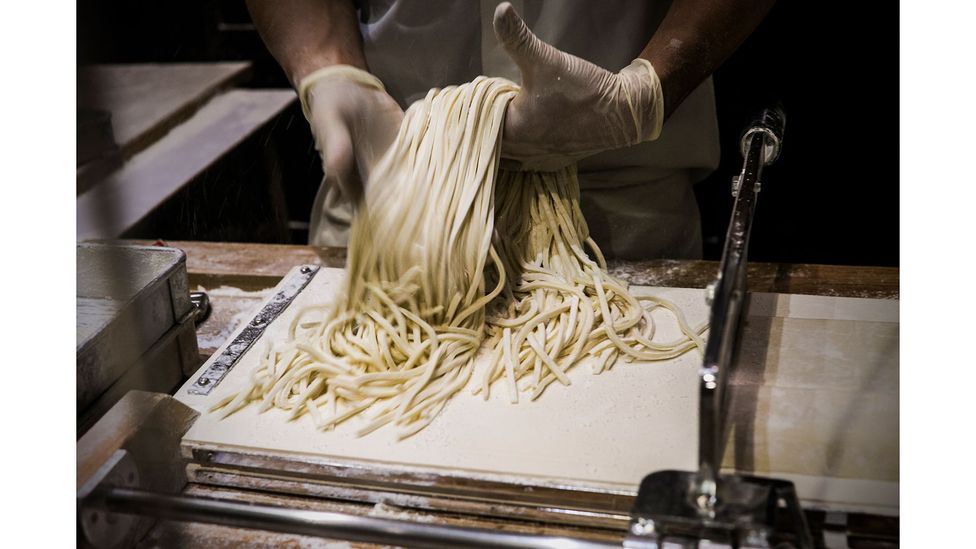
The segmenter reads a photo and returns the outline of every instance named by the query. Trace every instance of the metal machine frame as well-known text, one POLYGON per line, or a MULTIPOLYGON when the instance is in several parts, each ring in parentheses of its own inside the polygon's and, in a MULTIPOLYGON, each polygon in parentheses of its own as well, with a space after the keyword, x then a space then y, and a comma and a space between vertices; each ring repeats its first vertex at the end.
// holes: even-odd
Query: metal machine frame
POLYGON ((642 481, 633 509, 628 546, 655 548, 669 544, 681 547, 695 546, 699 540, 708 540, 712 546, 743 547, 778 547, 782 545, 801 548, 813 548, 813 542, 793 484, 789 481, 733 474, 719 474, 725 447, 723 432, 727 407, 727 392, 747 297, 747 252, 763 168, 777 160, 781 149, 785 123, 784 112, 780 108, 767 110, 742 134, 741 143, 744 165, 741 173, 733 179, 732 194, 736 197, 717 278, 707 289, 706 295, 711 305, 709 335, 699 376, 699 471, 663 471, 652 473, 642 481))
MULTIPOLYGON (((624 526, 628 517, 621 505, 633 502, 624 547, 698 547, 703 540, 711 547, 814 547, 794 486, 789 481, 719 473, 724 447, 723 432, 727 389, 748 290, 746 278, 747 249, 763 168, 776 160, 782 145, 785 117, 781 109, 769 109, 746 130, 740 141, 745 162, 741 173, 733 181, 734 206, 717 279, 706 291, 711 306, 710 331, 700 375, 699 471, 663 471, 650 474, 641 483, 635 499, 631 494, 592 494, 578 502, 566 498, 579 492, 542 487, 538 496, 559 499, 560 509, 546 508, 552 501, 527 502, 523 510, 537 508, 539 515, 523 517, 544 521, 546 514, 561 511, 593 515, 591 525, 624 526)), ((564 537, 518 534, 317 511, 308 511, 168 494, 139 489, 130 473, 132 462, 120 449, 78 492, 80 534, 92 545, 115 537, 103 531, 92 531, 86 520, 94 513, 140 515, 362 541, 421 547, 608 547, 614 545, 564 537)), ((305 266, 297 280, 289 284, 267 305, 271 308, 238 337, 244 337, 198 379, 193 389, 204 394, 214 387, 261 332, 307 284, 317 269, 305 266)), ((198 474, 220 474, 220 467, 240 465, 259 472, 258 457, 193 449, 185 457, 195 464, 198 474)), ((333 473, 349 478, 349 465, 293 464, 296 481, 304 474, 318 475, 325 486, 333 473)), ((472 485, 460 479, 441 478, 445 496, 458 496, 455 490, 472 490, 472 485)), ((408 472, 397 478, 407 485, 395 487, 409 492, 411 479, 408 472)), ((370 471, 361 471, 364 491, 371 487, 370 471)), ((473 494, 472 513, 478 508, 473 494)))

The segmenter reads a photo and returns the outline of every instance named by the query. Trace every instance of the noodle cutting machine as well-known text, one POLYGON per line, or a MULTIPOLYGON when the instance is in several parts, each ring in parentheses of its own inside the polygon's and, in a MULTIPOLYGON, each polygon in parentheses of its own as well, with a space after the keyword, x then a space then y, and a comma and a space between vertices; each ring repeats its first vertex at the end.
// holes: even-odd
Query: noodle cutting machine
MULTIPOLYGON (((129 393, 78 441, 78 539, 86 547, 142 546, 155 521, 177 521, 406 547, 598 547, 679 548, 700 547, 779 548, 848 547, 858 534, 880 547, 897 545, 897 519, 808 506, 792 480, 731 472, 724 461, 729 439, 730 385, 742 347, 743 326, 751 305, 746 273, 749 238, 764 168, 776 161, 783 143, 785 116, 781 108, 766 109, 745 131, 740 141, 745 164, 732 183, 735 202, 717 278, 707 289, 709 334, 703 358, 693 365, 690 387, 696 387, 697 470, 665 469, 651 472, 636 486, 602 489, 556 481, 530 481, 482 471, 464 475, 442 466, 426 468, 387 465, 376 459, 347 460, 273 448, 267 452, 233 443, 201 442, 206 413, 194 405, 232 377, 249 350, 306 290, 325 276, 316 265, 295 268, 255 317, 181 388, 177 399, 161 394, 129 393), (448 514, 457 520, 435 524, 406 513, 376 516, 316 504, 317 498, 382 505, 448 514), (458 520, 457 516, 513 518, 556 526, 533 531, 458 520), (187 490, 187 482, 221 487, 228 491, 187 490), (248 490, 255 498, 217 497, 234 493, 230 488, 248 490), (601 530, 603 536, 586 535, 586 528, 601 530)), ((660 440, 643 439, 640 415, 631 417, 629 444, 641 446, 663 445, 660 440)), ((240 430, 262 428, 254 418, 243 418, 240 430)), ((286 439, 288 426, 270 436, 272 441, 286 439)), ((431 438, 429 444, 451 444, 431 438)))

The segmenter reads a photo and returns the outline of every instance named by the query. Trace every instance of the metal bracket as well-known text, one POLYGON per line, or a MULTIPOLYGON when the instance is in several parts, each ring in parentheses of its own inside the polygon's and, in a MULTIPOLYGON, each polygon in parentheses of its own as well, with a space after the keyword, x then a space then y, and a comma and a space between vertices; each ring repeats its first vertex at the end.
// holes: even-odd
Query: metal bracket
POLYGON ((743 156, 746 156, 750 141, 752 136, 757 133, 762 133, 765 137, 763 141, 763 155, 761 160, 764 165, 770 165, 778 159, 782 146, 782 122, 773 119, 771 116, 778 116, 782 118, 781 114, 777 115, 771 115, 761 122, 769 125, 755 126, 749 129, 745 132, 740 140, 740 151, 743 156))
POLYGON ((768 548, 814 548, 793 484, 787 481, 748 476, 725 475, 718 477, 716 488, 716 504, 707 517, 703 515, 696 486, 700 481, 697 473, 680 471, 661 471, 647 476, 642 482, 634 506, 629 534, 625 542, 625 547, 642 549, 676 547, 684 549, 701 547, 768 548))
MULTIPOLYGON (((732 184, 731 193, 733 197, 737 197, 739 192, 744 174, 740 174, 732 177, 732 184)), ((754 192, 757 193, 761 191, 761 182, 758 178, 754 184, 754 192)))
POLYGON ((138 469, 131 455, 125 449, 118 449, 110 457, 78 490, 77 497, 79 530, 89 544, 96 548, 108 548, 118 546, 135 526, 140 517, 134 515, 114 513, 102 509, 92 508, 85 505, 86 499, 98 490, 108 487, 138 488, 140 481, 138 469))
POLYGON ((321 267, 314 265, 304 265, 281 285, 281 288, 251 321, 207 368, 187 391, 189 394, 208 395, 224 378, 256 340, 262 336, 265 330, 291 303, 308 284, 321 267))

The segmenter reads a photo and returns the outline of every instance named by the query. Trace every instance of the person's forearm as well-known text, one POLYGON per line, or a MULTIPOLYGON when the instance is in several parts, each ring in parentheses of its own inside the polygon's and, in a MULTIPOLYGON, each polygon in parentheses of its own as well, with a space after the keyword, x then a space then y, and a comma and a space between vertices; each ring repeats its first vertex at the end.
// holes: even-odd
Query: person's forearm
POLYGON ((352 0, 247 0, 246 4, 257 29, 270 52, 282 67, 291 83, 296 87, 303 77, 320 68, 338 64, 345 64, 367 69, 354 6, 352 0))
POLYGON ((640 55, 644 59, 650 61, 661 80, 666 118, 670 116, 681 102, 709 75, 720 66, 757 26, 776 0, 675 0, 658 29, 640 55))

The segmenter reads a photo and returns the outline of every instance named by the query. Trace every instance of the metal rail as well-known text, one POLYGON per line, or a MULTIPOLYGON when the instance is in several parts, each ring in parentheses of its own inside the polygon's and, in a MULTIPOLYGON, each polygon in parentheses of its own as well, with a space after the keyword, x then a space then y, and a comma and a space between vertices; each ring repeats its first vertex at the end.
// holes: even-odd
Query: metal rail
POLYGON ((254 319, 238 333, 232 341, 187 390, 189 394, 207 395, 220 383, 246 352, 263 334, 266 328, 284 311, 308 284, 320 269, 318 265, 304 265, 289 276, 282 287, 262 309, 254 319))
POLYGON ((557 536, 526 534, 442 525, 321 511, 301 510, 196 497, 163 494, 137 489, 111 487, 98 489, 84 499, 83 507, 112 513, 134 514, 178 521, 210 523, 227 526, 407 547, 440 548, 474 548, 478 547, 558 549, 595 549, 618 548, 622 545, 557 536))
POLYGON ((738 333, 747 291, 747 254, 752 222, 764 166, 771 164, 779 155, 785 123, 785 116, 779 108, 765 110, 756 121, 747 128, 741 139, 741 150, 745 159, 742 171, 733 181, 732 193, 736 198, 716 281, 709 287, 707 292, 711 307, 709 330, 700 377, 699 467, 701 478, 699 504, 706 510, 714 506, 716 480, 724 452, 722 433, 725 392, 732 363, 733 351, 738 333))

